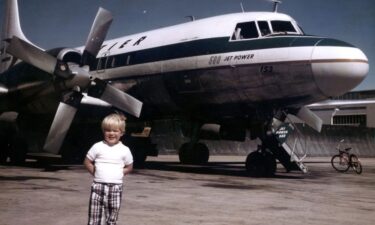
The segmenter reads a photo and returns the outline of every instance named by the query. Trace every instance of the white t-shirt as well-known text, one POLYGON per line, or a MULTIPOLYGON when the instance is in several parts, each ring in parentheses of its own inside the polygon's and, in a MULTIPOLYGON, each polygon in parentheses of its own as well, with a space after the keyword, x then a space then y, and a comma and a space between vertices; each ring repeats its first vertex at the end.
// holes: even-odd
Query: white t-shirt
POLYGON ((107 145, 103 140, 93 145, 88 152, 86 157, 90 160, 94 162, 95 168, 94 181, 102 183, 109 183, 122 184, 123 180, 123 169, 124 167, 133 163, 133 157, 131 153, 129 148, 120 142, 116 145, 112 146, 107 145))

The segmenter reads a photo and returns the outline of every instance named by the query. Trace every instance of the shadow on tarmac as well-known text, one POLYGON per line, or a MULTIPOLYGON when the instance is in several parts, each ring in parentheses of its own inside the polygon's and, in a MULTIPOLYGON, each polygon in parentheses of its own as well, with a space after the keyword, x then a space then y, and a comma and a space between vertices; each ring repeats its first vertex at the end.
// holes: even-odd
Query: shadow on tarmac
MULTIPOLYGON (((207 164, 199 165, 190 165, 182 164, 178 162, 154 161, 150 161, 145 164, 140 170, 145 169, 151 170, 170 171, 176 172, 197 174, 214 175, 232 176, 241 177, 250 177, 246 170, 243 162, 208 162, 207 164)), ((289 179, 304 179, 302 172, 296 171, 291 172, 287 173, 284 169, 278 167, 276 174, 271 177, 266 178, 289 179)))
MULTIPOLYGON (((215 175, 231 176, 240 177, 250 177, 246 170, 243 162, 232 162, 228 161, 220 162, 208 162, 207 164, 197 165, 191 165, 181 164, 180 162, 162 161, 147 161, 143 166, 135 168, 134 173, 140 172, 143 170, 147 170, 170 171, 184 173, 196 174, 215 175)), ((55 160, 36 160, 32 161, 28 161, 21 165, 15 165, 20 167, 41 169, 44 172, 56 172, 62 170, 76 170, 78 169, 84 171, 83 164, 79 163, 66 164, 55 160)), ((267 177, 267 179, 273 178, 278 179, 303 179, 307 176, 300 171, 296 171, 286 172, 278 162, 278 167, 275 175, 271 177, 267 177)), ((328 163, 326 162, 315 161, 313 162, 307 162, 316 164, 319 163, 328 163)), ((6 163, 5 166, 16 166, 6 163)), ((13 178, 22 180, 26 178, 18 177, 20 178, 13 178)), ((1 181, 1 175, 0 178, 1 181)))
POLYGON ((42 169, 43 172, 54 172, 62 170, 72 170, 74 166, 75 167, 81 165, 81 164, 76 163, 68 164, 64 163, 54 160, 41 160, 43 161, 35 160, 28 161, 30 160, 27 161, 21 164, 13 164, 9 162, 3 163, 0 164, 1 166, 12 167, 31 168, 38 169, 42 169))
POLYGON ((20 181, 37 180, 43 180, 58 181, 62 181, 62 179, 57 178, 45 177, 29 176, 11 176, 13 177, 5 176, 0 176, 0 181, 20 181))

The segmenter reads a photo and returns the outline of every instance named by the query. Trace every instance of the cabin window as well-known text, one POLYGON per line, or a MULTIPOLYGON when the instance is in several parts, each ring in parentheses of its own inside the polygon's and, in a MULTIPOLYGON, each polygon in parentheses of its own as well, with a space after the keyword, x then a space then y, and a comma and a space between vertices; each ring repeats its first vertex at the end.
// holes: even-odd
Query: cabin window
POLYGON ((116 66, 116 58, 113 56, 112 56, 108 58, 108 60, 107 64, 108 68, 115 68, 116 66))
POLYGON ((97 70, 103 70, 105 66, 105 63, 107 58, 102 59, 104 58, 99 58, 99 60, 97 66, 97 70))
POLYGON ((104 52, 106 53, 103 53, 101 57, 99 59, 97 66, 97 70, 104 70, 106 69, 108 64, 107 65, 108 61, 109 57, 108 58, 109 52, 104 52))
POLYGON ((297 32, 294 27, 290 21, 271 21, 272 28, 274 33, 283 32, 287 33, 290 32, 295 33, 297 32))
POLYGON ((131 56, 129 55, 128 54, 126 61, 126 65, 129 65, 130 63, 131 56))
POLYGON ((247 22, 243 23, 239 23, 237 24, 234 32, 232 38, 232 40, 239 40, 244 39, 257 38, 259 35, 256 26, 255 22, 247 22))
POLYGON ((258 26, 262 36, 265 36, 271 33, 271 31, 269 25, 267 21, 258 21, 258 26))

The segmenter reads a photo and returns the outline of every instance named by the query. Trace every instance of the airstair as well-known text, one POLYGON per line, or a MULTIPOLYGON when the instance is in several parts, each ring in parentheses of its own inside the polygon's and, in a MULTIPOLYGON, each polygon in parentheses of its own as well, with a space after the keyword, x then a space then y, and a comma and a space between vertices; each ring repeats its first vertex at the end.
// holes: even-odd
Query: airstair
POLYGON ((281 164, 285 167, 288 172, 292 170, 299 170, 303 172, 303 173, 307 173, 308 170, 306 166, 303 162, 307 154, 305 145, 305 149, 304 154, 301 156, 298 155, 301 154, 296 152, 297 142, 301 142, 301 133, 295 126, 290 123, 283 123, 274 133, 272 142, 274 147, 270 148, 272 153, 281 164), (294 142, 292 147, 287 140, 290 135, 293 131, 297 131, 297 135, 294 142))

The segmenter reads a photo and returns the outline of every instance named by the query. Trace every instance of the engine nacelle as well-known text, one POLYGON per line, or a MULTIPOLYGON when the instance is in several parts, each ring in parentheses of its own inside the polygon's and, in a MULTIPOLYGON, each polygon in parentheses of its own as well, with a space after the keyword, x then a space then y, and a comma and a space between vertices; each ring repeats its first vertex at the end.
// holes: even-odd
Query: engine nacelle
POLYGON ((65 62, 73 62, 79 64, 80 64, 82 56, 82 54, 79 50, 70 48, 64 48, 58 53, 57 58, 65 62))
POLYGON ((82 54, 79 50, 71 48, 57 48, 49 50, 47 52, 54 56, 58 59, 65 62, 72 62, 78 64, 82 63, 81 62, 82 54))

